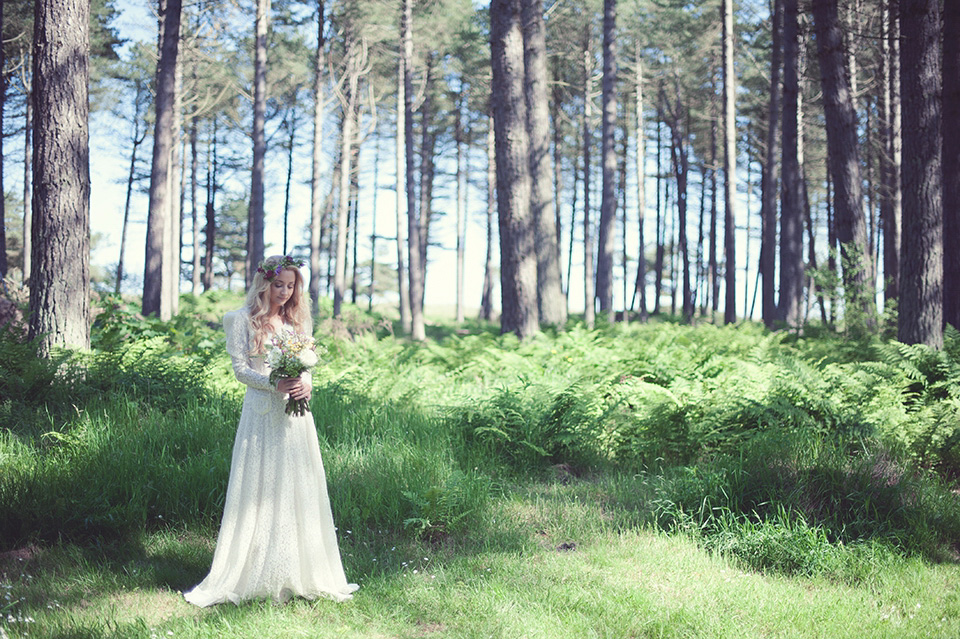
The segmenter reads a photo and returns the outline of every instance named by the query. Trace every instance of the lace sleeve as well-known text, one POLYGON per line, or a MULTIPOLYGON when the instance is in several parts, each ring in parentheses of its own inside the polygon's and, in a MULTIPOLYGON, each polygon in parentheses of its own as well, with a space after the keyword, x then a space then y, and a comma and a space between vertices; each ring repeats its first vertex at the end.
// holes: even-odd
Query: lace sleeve
POLYGON ((242 310, 228 312, 224 317, 223 323, 226 336, 226 349, 231 358, 236 378, 242 383, 253 388, 264 390, 275 390, 274 386, 269 382, 269 376, 260 373, 252 368, 249 358, 249 322, 247 314, 242 310))

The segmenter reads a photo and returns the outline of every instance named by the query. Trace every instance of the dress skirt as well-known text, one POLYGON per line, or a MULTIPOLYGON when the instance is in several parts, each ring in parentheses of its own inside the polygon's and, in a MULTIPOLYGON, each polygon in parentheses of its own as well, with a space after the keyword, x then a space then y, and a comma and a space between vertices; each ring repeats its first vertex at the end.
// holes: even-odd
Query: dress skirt
POLYGON ((236 435, 223 517, 210 572, 200 584, 185 594, 187 601, 199 606, 261 598, 284 601, 295 595, 310 599, 325 597, 340 601, 349 599, 358 586, 347 582, 341 560, 328 494, 324 469, 312 414, 289 416, 284 413, 285 401, 282 394, 248 387, 236 435))

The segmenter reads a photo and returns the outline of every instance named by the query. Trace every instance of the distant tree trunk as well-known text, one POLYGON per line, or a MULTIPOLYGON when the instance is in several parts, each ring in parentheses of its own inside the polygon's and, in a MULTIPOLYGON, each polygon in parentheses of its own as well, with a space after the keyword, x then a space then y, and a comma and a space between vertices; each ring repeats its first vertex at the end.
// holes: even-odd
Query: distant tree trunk
POLYGON ((405 252, 407 243, 406 232, 406 224, 404 204, 406 200, 401 195, 404 191, 406 173, 405 168, 406 147, 405 74, 405 56, 401 55, 398 61, 397 90, 396 156, 395 154, 396 196, 395 212, 397 233, 396 242, 400 322, 404 334, 411 334, 411 322, 410 299, 405 261, 405 252))
POLYGON ((722 0, 723 12, 723 88, 724 110, 724 177, 725 199, 724 255, 725 267, 725 296, 724 323, 736 322, 736 289, 735 199, 736 195, 736 134, 735 85, 733 45, 733 17, 732 0, 722 0))
POLYGON ((606 313, 608 321, 613 321, 613 228, 616 215, 616 201, 615 186, 617 166, 616 152, 614 146, 617 106, 615 90, 617 77, 615 19, 616 21, 616 0, 604 0, 603 43, 602 125, 601 133, 602 173, 601 208, 598 232, 597 281, 597 296, 601 313, 606 313))
MULTIPOLYGON (((689 163, 686 146, 684 124, 686 117, 682 112, 683 107, 681 99, 678 94, 674 108, 670 110, 671 148, 670 150, 674 173, 677 181, 677 248, 680 252, 682 263, 682 310, 684 321, 689 322, 693 320, 693 304, 690 277, 689 255, 686 229, 687 225, 687 188, 689 163)), ((665 96, 663 102, 669 107, 669 100, 665 96)))
POLYGON ((883 30, 881 37, 882 83, 881 115, 883 132, 883 152, 881 156, 881 176, 882 184, 880 221, 883 239, 884 304, 887 309, 894 305, 899 296, 899 270, 902 202, 901 193, 901 163, 902 159, 899 75, 899 19, 890 8, 895 0, 883 0, 881 22, 883 30))
POLYGON ((803 255, 804 193, 800 152, 800 129, 801 123, 800 100, 800 78, 801 70, 799 10, 798 0, 784 0, 784 38, 783 171, 780 253, 780 297, 777 317, 789 327, 798 328, 802 322, 803 278, 803 255))
POLYGON ((903 94, 903 135, 904 155, 903 178, 903 241, 901 251, 902 289, 900 293, 898 340, 907 343, 923 343, 938 349, 943 345, 943 233, 940 85, 941 79, 940 38, 940 8, 938 0, 900 0, 901 36, 901 83, 903 94))
POLYGON ((539 329, 536 299, 536 255, 530 207, 529 149, 526 130, 527 119, 524 92, 523 38, 519 0, 494 0, 491 6, 491 48, 494 95, 499 97, 494 102, 494 114, 501 263, 501 286, 502 302, 501 333, 513 332, 522 339, 532 336, 539 329))
POLYGON ((39 338, 41 350, 46 355, 53 347, 90 348, 89 214, 90 210, 89 171, 88 87, 89 77, 89 2, 82 0, 40 0, 35 3, 34 26, 33 92, 36 126, 34 139, 33 212, 34 271, 31 278, 29 332, 31 338, 39 338))
POLYGON ((124 267, 126 243, 135 174, 137 151, 145 139, 146 131, 141 132, 142 119, 140 110, 141 102, 140 94, 141 88, 138 84, 134 104, 135 109, 134 118, 134 130, 132 138, 131 160, 127 178, 127 184, 121 235, 120 249, 116 274, 115 293, 120 295, 124 272, 124 267))
POLYGON ((860 160, 856 126, 856 112, 845 65, 846 61, 836 2, 832 0, 813 0, 813 10, 820 67, 828 148, 828 164, 833 181, 837 240, 840 244, 846 313, 861 313, 867 327, 873 324, 874 307, 870 256, 868 252, 861 184, 860 160))
POLYGON ((266 145, 265 132, 265 121, 267 94, 267 39, 269 30, 270 10, 271 0, 256 0, 254 60, 253 141, 253 159, 251 175, 251 194, 248 215, 246 269, 245 278, 246 286, 250 288, 258 265, 264 258, 264 180, 266 145))
POLYGON ((522 0, 522 13, 527 124, 530 148, 531 202, 537 258, 537 298, 540 323, 561 327, 566 322, 566 304, 563 296, 560 269, 554 194, 550 189, 554 178, 550 150, 549 100, 547 90, 548 76, 546 60, 545 30, 542 0, 522 0))
POLYGON ((592 110, 593 76, 593 55, 591 50, 590 23, 585 24, 583 47, 584 67, 583 162, 584 218, 583 222, 584 236, 584 295, 585 305, 584 320, 587 327, 593 329, 595 322, 595 302, 593 238, 591 219, 591 207, 590 200, 591 184, 592 110))
POLYGON ((287 156, 287 167, 285 179, 283 216, 283 246, 282 251, 285 256, 288 252, 289 216, 291 200, 290 195, 293 178, 294 154, 296 138, 297 119, 296 114, 296 108, 292 105, 288 110, 287 116, 284 121, 287 135, 287 142, 286 146, 287 156))
POLYGON ((662 160, 662 134, 663 112, 663 95, 661 91, 660 98, 660 107, 658 111, 657 130, 657 144, 656 177, 657 188, 656 199, 655 237, 656 247, 654 269, 655 273, 654 284, 654 298, 653 314, 658 315, 661 310, 661 302, 664 260, 664 243, 662 239, 662 233, 664 214, 661 197, 663 177, 662 160))
POLYGON ((171 317, 179 312, 179 289, 182 234, 182 198, 183 192, 181 176, 181 156, 180 152, 182 121, 182 66, 178 55, 175 73, 175 90, 172 129, 172 143, 170 147, 169 168, 169 211, 167 228, 168 238, 165 244, 163 290, 161 304, 161 317, 171 317))
MULTIPOLYGON (((436 170, 435 153, 437 136, 434 123, 435 114, 434 99, 434 90, 436 71, 436 56, 432 54, 427 56, 424 85, 424 99, 420 109, 421 119, 420 176, 419 210, 418 211, 420 263, 420 290, 425 293, 425 281, 428 263, 429 236, 433 214, 433 189, 436 170)), ((421 295, 421 311, 424 303, 421 295)))
POLYGON ((405 112, 404 127, 406 179, 405 184, 407 204, 409 277, 409 286, 411 317, 411 336, 414 340, 421 341, 425 340, 425 328, 423 314, 423 301, 424 297, 423 282, 423 271, 425 267, 421 260, 421 235, 417 213, 415 163, 415 157, 413 139, 413 106, 414 102, 412 70, 413 58, 412 19, 412 0, 403 0, 402 8, 401 31, 404 84, 405 112))
POLYGON ((455 179, 456 185, 456 322, 461 325, 465 319, 464 312, 464 261, 465 239, 464 233, 465 227, 466 201, 466 157, 465 148, 464 114, 467 104, 467 92, 461 84, 461 89, 455 117, 456 173, 455 179))
POLYGON ((711 312, 714 317, 719 309, 719 299, 720 287, 718 245, 718 199, 717 176, 718 157, 717 153, 719 108, 716 102, 716 91, 712 92, 710 130, 710 163, 712 167, 710 177, 710 217, 708 259, 708 279, 711 301, 711 312))
POLYGON ((647 317, 646 282, 646 270, 644 228, 646 202, 645 195, 645 161, 646 157, 643 90, 643 75, 640 45, 638 40, 635 44, 635 88, 636 94, 635 109, 636 131, 636 170, 637 192, 638 228, 638 262, 634 296, 639 292, 639 313, 641 321, 646 321, 647 317))
POLYGON ((27 98, 25 102, 25 119, 24 136, 25 140, 24 161, 23 196, 24 221, 23 226, 23 257, 22 280, 24 285, 29 284, 32 271, 32 177, 33 164, 32 157, 33 145, 32 140, 33 118, 33 107, 32 86, 27 89, 27 98))
MULTIPOLYGON (((6 93, 5 57, 3 47, 0 45, 0 282, 6 277, 8 269, 5 213, 5 200, 3 196, 6 192, 4 185, 3 172, 3 162, 4 158, 3 145, 3 115, 6 93)), ((3 2, 0 2, 0 34, 3 34, 3 2)), ((24 211, 28 204, 24 201, 24 211)))
POLYGON ((960 238, 960 40, 956 37, 960 32, 960 2, 945 2, 943 6, 943 93, 942 97, 943 113, 942 125, 943 198, 943 236, 952 248, 944 251, 943 282, 944 321, 960 330, 960 253, 957 249, 957 243, 960 238))
POLYGON ((215 204, 215 196, 217 188, 217 122, 215 117, 212 124, 212 135, 207 154, 206 196, 205 207, 205 245, 204 268, 202 279, 203 291, 211 290, 213 284, 214 270, 213 262, 214 256, 216 229, 215 204))
POLYGON ((333 316, 337 318, 341 317, 346 287, 346 260, 349 219, 353 150, 356 110, 356 102, 359 98, 358 93, 359 75, 362 68, 360 46, 351 32, 345 36, 347 50, 345 54, 347 82, 345 93, 346 102, 342 105, 343 111, 341 137, 338 213, 336 227, 336 244, 333 311, 333 316))
POLYGON ((191 291, 193 295, 199 295, 201 284, 201 260, 200 253, 201 247, 200 234, 200 218, 198 198, 198 180, 199 160, 197 144, 198 132, 198 114, 194 112, 190 126, 190 137, 189 135, 191 159, 190 171, 192 239, 191 291))
MULTIPOLYGON (((784 0, 773 0, 771 68, 770 96, 765 158, 761 178, 761 236, 760 269, 762 281, 762 319, 767 328, 772 327, 777 314, 776 288, 775 284, 776 266, 778 167, 780 144, 778 132, 781 115, 781 64, 790 65, 790 56, 783 41, 788 37, 784 32, 784 0)), ((788 82, 789 70, 785 70, 784 85, 788 82)), ((789 105, 784 104, 784 119, 789 105)), ((784 146, 788 134, 784 130, 784 146)), ((785 85, 782 92, 788 91, 785 85)), ((796 0, 791 3, 796 7, 796 0)))
POLYGON ((181 0, 160 0, 160 17, 162 25, 162 34, 156 84, 154 139, 145 254, 144 283, 142 309, 143 315, 160 315, 161 319, 169 319, 164 312, 170 313, 163 301, 165 267, 164 258, 166 244, 169 240, 170 208, 170 199, 175 196, 171 188, 171 170, 170 161, 172 148, 175 143, 174 121, 176 78, 181 10, 181 0))
POLYGON ((311 196, 310 221, 310 255, 309 259, 310 269, 309 294, 311 299, 311 314, 316 317, 319 313, 321 270, 320 256, 323 232, 322 227, 322 198, 321 194, 323 153, 323 124, 326 113, 326 100, 323 89, 324 72, 325 22, 325 0, 317 0, 317 48, 314 58, 313 81, 313 132, 310 192, 311 196))
POLYGON ((487 185, 486 218, 486 246, 484 276, 483 280, 480 317, 488 321, 492 320, 493 304, 494 270, 493 249, 493 222, 496 204, 496 169, 495 136, 492 113, 488 119, 487 146, 487 185))

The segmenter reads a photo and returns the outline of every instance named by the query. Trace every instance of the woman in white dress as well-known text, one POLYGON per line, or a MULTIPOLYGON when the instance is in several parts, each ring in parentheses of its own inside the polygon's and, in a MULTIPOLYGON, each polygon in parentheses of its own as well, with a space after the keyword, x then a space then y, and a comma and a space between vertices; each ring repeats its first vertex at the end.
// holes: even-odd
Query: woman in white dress
POLYGON ((358 586, 347 582, 342 565, 312 413, 287 415, 285 409, 287 399, 310 399, 311 381, 309 372, 271 384, 264 354, 272 336, 285 329, 312 335, 312 327, 299 262, 287 256, 272 256, 261 263, 243 307, 224 316, 227 347, 237 379, 247 386, 236 436, 223 517, 210 572, 202 582, 184 595, 187 601, 200 606, 268 597, 281 602, 295 595, 311 599, 322 596, 339 601, 349 599, 358 586))

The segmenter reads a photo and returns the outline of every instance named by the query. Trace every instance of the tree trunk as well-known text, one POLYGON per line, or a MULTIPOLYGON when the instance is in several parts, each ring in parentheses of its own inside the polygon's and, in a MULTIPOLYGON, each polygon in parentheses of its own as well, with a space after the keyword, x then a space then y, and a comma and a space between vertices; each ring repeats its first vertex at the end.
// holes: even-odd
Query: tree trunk
POLYGON ((199 158, 197 145, 198 131, 198 114, 194 112, 190 126, 190 142, 191 164, 190 172, 192 239, 191 291, 194 296, 200 294, 201 280, 201 260, 200 256, 201 244, 200 237, 201 233, 200 228, 201 227, 198 198, 198 185, 199 158))
POLYGON ((894 0, 884 0, 883 6, 888 19, 883 22, 889 27, 883 41, 887 45, 887 54, 883 57, 889 62, 886 66, 887 80, 884 93, 888 106, 886 126, 885 155, 888 160, 884 174, 885 187, 881 215, 881 225, 883 230, 884 292, 885 306, 894 305, 899 296, 899 273, 902 209, 902 146, 900 72, 900 43, 899 18, 894 10, 894 0))
POLYGON ((923 343, 938 349, 943 343, 943 234, 940 84, 941 80, 940 37, 940 9, 938 0, 900 0, 901 40, 901 83, 903 94, 903 241, 901 249, 901 269, 902 287, 899 306, 898 339, 906 343, 923 343))
POLYGON ((405 211, 403 205, 405 201, 403 197, 405 180, 406 135, 405 86, 405 56, 401 55, 398 61, 397 88, 397 112, 395 156, 396 196, 395 216, 397 233, 396 244, 400 323, 404 334, 410 334, 412 326, 405 254, 407 244, 405 211))
POLYGON ((211 290, 213 284, 214 270, 213 262, 214 256, 216 229, 215 202, 215 196, 217 188, 217 122, 215 116, 212 125, 212 134, 207 156, 206 196, 205 209, 205 245, 204 268, 202 279, 203 291, 211 290))
POLYGON ((837 239, 840 245, 847 323, 862 321, 867 328, 873 324, 874 307, 872 285, 871 262, 867 244, 861 182, 860 160, 856 124, 856 113, 849 80, 845 66, 846 61, 836 4, 833 0, 813 0, 813 10, 820 67, 828 148, 828 166, 833 179, 836 228, 837 239))
MULTIPOLYGON (((3 46, 0 46, 0 283, 6 277, 8 268, 7 252, 5 206, 5 200, 3 196, 6 192, 4 185, 3 172, 3 162, 4 158, 3 145, 3 115, 6 93, 5 59, 3 46)), ((0 2, 0 34, 3 34, 3 2, 0 2)), ((26 200, 24 204, 24 211, 27 205, 26 200)))
POLYGON ((615 38, 616 0, 604 0, 603 43, 602 127, 601 131, 602 177, 601 206, 598 234, 597 277, 597 296, 601 313, 606 313, 608 321, 613 321, 613 228, 616 215, 616 200, 615 187, 617 164, 614 140, 617 107, 615 90, 617 70, 616 65, 616 43, 615 38))
POLYGON ((167 228, 168 238, 165 244, 164 263, 165 273, 162 282, 163 291, 161 303, 161 317, 170 318, 179 312, 179 289, 182 234, 182 199, 183 193, 180 160, 180 134, 182 126, 182 93, 181 62, 178 56, 175 72, 175 91, 168 177, 169 181, 169 211, 167 228))
POLYGON ((654 299, 653 314, 658 315, 661 310, 661 301, 664 260, 664 243, 662 237, 664 214, 661 197, 663 177, 662 160, 662 133, 663 111, 663 96, 661 91, 660 100, 660 108, 658 112, 657 129, 657 144, 656 175, 657 190, 656 197, 655 240, 656 246, 654 269, 655 273, 654 284, 654 299))
POLYGON ((800 159, 800 84, 801 70, 799 10, 798 0, 784 0, 784 64, 783 145, 783 177, 781 215, 780 261, 780 297, 777 317, 789 327, 798 328, 802 322, 803 276, 803 249, 804 193, 800 159))
POLYGON ((482 291, 480 317, 488 321, 492 320, 493 307, 494 268, 493 251, 493 221, 496 204, 496 170, 495 135, 492 113, 488 119, 488 129, 486 142, 487 160, 486 240, 485 266, 482 291))
POLYGON ((253 137, 253 159, 251 175, 251 194, 248 215, 246 271, 245 276, 246 287, 250 288, 258 265, 264 258, 264 180, 266 144, 265 133, 265 120, 267 93, 266 75, 267 71, 267 41, 270 20, 271 0, 256 0, 254 63, 253 137))
POLYGON ((723 88, 724 110, 724 178, 725 202, 724 247, 725 275, 725 296, 724 323, 736 322, 736 289, 735 199, 736 195, 736 140, 735 81, 733 56, 733 19, 732 0, 722 0, 723 12, 723 88))
POLYGON ((284 255, 288 254, 289 219, 291 186, 293 179, 294 154, 296 138, 296 111, 295 106, 291 106, 288 110, 287 116, 284 121, 287 135, 287 142, 286 146, 287 156, 287 167, 285 179, 282 232, 283 236, 282 242, 283 246, 282 251, 284 255))
POLYGON ((562 326, 566 320, 566 304, 562 292, 555 208, 555 196, 551 189, 554 176, 550 150, 549 103, 547 89, 548 77, 546 59, 545 30, 542 0, 522 0, 522 11, 527 127, 530 149, 531 201, 537 259, 537 295, 539 319, 545 325, 562 326))
POLYGON ((34 268, 31 279, 29 333, 31 338, 39 338, 42 353, 49 353, 53 347, 88 349, 90 345, 89 210, 89 132, 88 128, 89 36, 89 2, 82 0, 40 0, 35 4, 33 82, 35 107, 33 220, 34 268))
POLYGON ((583 153, 583 177, 584 207, 583 232, 584 252, 584 320, 587 328, 593 329, 595 322, 595 302, 593 237, 591 219, 591 170, 592 126, 593 54, 591 50, 590 24, 586 23, 583 45, 584 71, 583 153))
POLYGON ((345 55, 347 80, 346 101, 342 106, 342 117, 341 138, 338 212, 336 227, 336 243, 333 312, 335 318, 341 317, 346 285, 346 260, 349 218, 353 151, 357 93, 361 68, 359 45, 351 32, 345 35, 347 49, 345 55))
POLYGON ((944 251, 943 284, 944 321, 960 330, 960 251, 956 250, 960 239, 960 42, 956 36, 960 33, 960 5, 956 2, 945 2, 943 6, 943 91, 942 98, 943 112, 942 153, 943 185, 943 236, 953 249, 944 251))
POLYGON ((158 315, 163 319, 170 319, 163 313, 165 305, 163 301, 165 267, 164 262, 165 245, 169 240, 170 199, 175 196, 171 190, 171 171, 170 160, 172 147, 175 143, 174 134, 176 77, 181 11, 181 0, 160 0, 160 15, 162 23, 162 33, 156 85, 154 139, 145 253, 144 283, 142 309, 143 315, 158 315))
MULTIPOLYGON (((689 164, 686 147, 684 125, 685 116, 681 111, 682 107, 681 100, 678 93, 677 101, 671 111, 669 124, 671 131, 671 156, 673 168, 677 183, 677 212, 678 216, 677 225, 677 245, 682 261, 682 310, 684 321, 689 322, 693 320, 693 304, 690 280, 690 269, 687 236, 686 230, 687 224, 687 189, 689 164)), ((664 96, 664 102, 669 108, 669 100, 664 96)), ((674 280, 674 290, 676 285, 674 280)))
POLYGON ((538 331, 538 318, 536 298, 536 254, 530 204, 530 162, 526 126, 527 121, 524 88, 523 38, 519 0, 494 0, 491 6, 491 49, 494 95, 499 97, 494 102, 494 119, 497 175, 497 194, 500 235, 502 310, 501 333, 513 332, 522 339, 529 337, 538 331))
POLYGON ((465 146, 466 142, 463 121, 467 103, 467 91, 463 86, 461 77, 461 89, 455 115, 456 177, 455 175, 456 189, 456 313, 455 320, 458 325, 464 323, 464 268, 466 197, 466 170, 465 163, 466 159, 465 146))
POLYGON ((321 195, 323 150, 323 124, 326 113, 326 100, 323 89, 324 70, 325 24, 325 0, 317 0, 317 48, 314 59, 313 80, 313 130, 310 193, 310 255, 309 259, 310 269, 309 292, 311 300, 311 313, 315 318, 319 313, 319 307, 321 272, 320 256, 322 239, 322 199, 321 195))
POLYGON ((124 276, 124 266, 127 234, 135 174, 137 151, 145 138, 145 133, 140 133, 140 127, 142 120, 140 109, 140 86, 138 86, 134 102, 135 109, 134 118, 134 131, 132 139, 131 159, 127 179, 127 184, 121 235, 120 249, 116 274, 115 293, 120 295, 122 283, 124 276))
MULTIPOLYGON (((780 155, 779 125, 781 116, 781 65, 791 65, 789 52, 783 42, 787 37, 784 31, 784 0, 773 0, 771 70, 770 96, 765 158, 761 178, 761 235, 760 272, 762 280, 762 319, 767 328, 771 328, 777 315, 777 304, 775 294, 777 220, 778 162, 780 155)), ((790 72, 785 69, 784 86, 790 72)), ((784 103, 784 118, 789 107, 784 103)), ((788 133, 784 130, 784 147, 788 133)), ((792 5, 796 7, 797 1, 793 0, 792 5)), ((782 92, 788 91, 785 85, 782 92)))
POLYGON ((421 312, 424 304, 423 298, 428 261, 429 236, 433 214, 433 189, 436 170, 435 153, 437 136, 434 123, 435 116, 434 93, 436 62, 435 57, 432 53, 427 59, 424 86, 424 100, 421 106, 420 187, 418 217, 420 245, 420 289, 422 293, 420 298, 421 312))
POLYGON ((645 164, 646 152, 645 127, 643 113, 644 104, 643 93, 643 70, 639 39, 635 44, 635 88, 636 94, 635 109, 636 131, 636 149, 635 154, 636 162, 637 198, 638 222, 638 261, 634 295, 639 294, 639 315, 641 321, 647 321, 646 278, 646 269, 644 227, 646 202, 645 177, 645 164))
POLYGON ((33 106, 32 87, 28 87, 27 92, 27 98, 25 102, 25 119, 24 136, 25 140, 24 163, 23 198, 24 221, 23 226, 23 252, 22 281, 25 286, 29 284, 32 272, 32 179, 33 163, 32 158, 33 144, 32 140, 33 122, 33 106))
POLYGON ((425 328, 423 314, 423 306, 424 292, 423 288, 425 264, 421 262, 421 240, 420 227, 417 214, 415 163, 415 155, 413 141, 413 106, 414 102, 412 69, 413 59, 412 18, 412 0, 403 0, 401 26, 404 86, 405 166, 406 170, 405 187, 407 202, 409 286, 411 317, 411 336, 414 340, 421 341, 425 340, 425 328))

